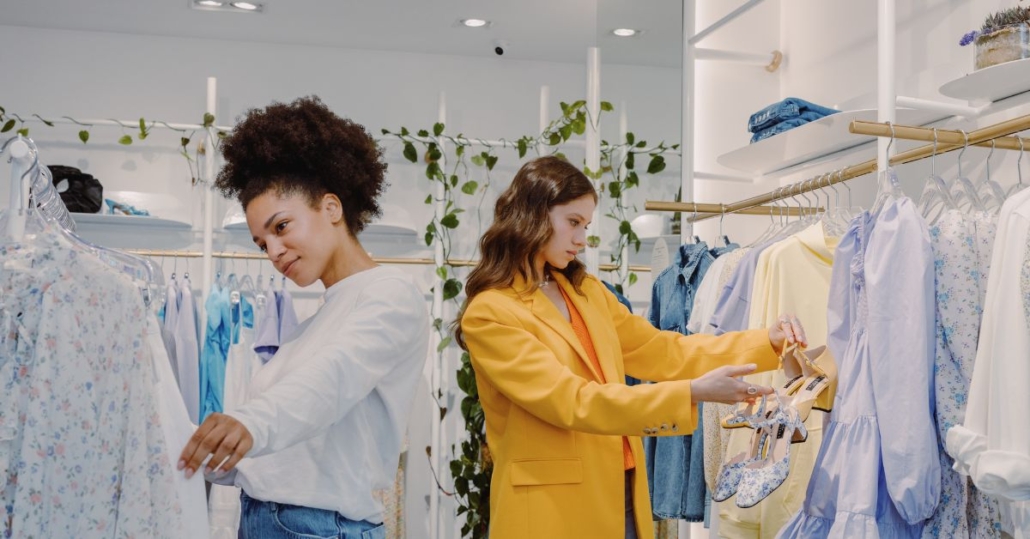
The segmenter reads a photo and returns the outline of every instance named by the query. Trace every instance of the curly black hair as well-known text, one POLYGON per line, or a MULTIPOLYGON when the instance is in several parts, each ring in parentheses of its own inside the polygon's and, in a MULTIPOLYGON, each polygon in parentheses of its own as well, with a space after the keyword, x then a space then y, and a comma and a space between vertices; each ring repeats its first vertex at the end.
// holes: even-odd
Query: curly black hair
POLYGON ((346 223, 351 234, 356 236, 375 217, 381 215, 378 198, 386 188, 385 175, 387 166, 382 160, 382 150, 363 126, 334 114, 316 95, 297 99, 289 104, 275 102, 263 109, 249 109, 220 147, 225 163, 214 184, 226 197, 236 197, 245 209, 253 199, 273 189, 280 195, 304 194, 314 208, 325 194, 332 193, 340 199, 346 223))

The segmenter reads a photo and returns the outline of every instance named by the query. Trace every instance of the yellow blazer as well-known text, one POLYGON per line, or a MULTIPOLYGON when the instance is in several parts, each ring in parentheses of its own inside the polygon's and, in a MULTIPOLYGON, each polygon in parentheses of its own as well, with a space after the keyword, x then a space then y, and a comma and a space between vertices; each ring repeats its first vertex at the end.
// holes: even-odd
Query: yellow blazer
POLYGON ((596 372, 569 323, 542 291, 529 289, 523 280, 511 287, 479 293, 468 306, 461 323, 475 372, 486 421, 487 440, 494 463, 491 487, 490 539, 535 539, 558 538, 623 539, 625 481, 622 436, 628 436, 636 465, 633 492, 638 537, 654 536, 641 436, 670 436, 692 434, 697 422, 697 407, 691 403, 690 380, 722 365, 756 363, 761 371, 777 369, 777 358, 764 329, 717 336, 702 335, 686 336, 655 329, 644 318, 631 314, 595 277, 587 276, 580 296, 562 275, 554 275, 556 285, 564 288, 586 323, 603 372, 596 372), (663 383, 626 386, 624 375, 663 383))

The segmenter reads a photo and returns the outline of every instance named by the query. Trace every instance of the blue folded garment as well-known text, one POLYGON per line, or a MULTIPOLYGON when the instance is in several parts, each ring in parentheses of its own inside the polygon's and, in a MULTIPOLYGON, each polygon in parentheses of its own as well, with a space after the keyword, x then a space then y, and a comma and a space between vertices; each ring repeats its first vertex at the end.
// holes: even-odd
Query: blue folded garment
POLYGON ((748 124, 748 130, 752 133, 757 133, 773 126, 783 121, 799 117, 805 112, 816 113, 821 117, 827 116, 839 112, 837 110, 820 106, 798 98, 788 98, 771 105, 757 112, 750 117, 748 124))
POLYGON ((751 139, 752 144, 778 134, 819 119, 826 116, 815 112, 803 112, 800 116, 783 121, 754 134, 751 139))

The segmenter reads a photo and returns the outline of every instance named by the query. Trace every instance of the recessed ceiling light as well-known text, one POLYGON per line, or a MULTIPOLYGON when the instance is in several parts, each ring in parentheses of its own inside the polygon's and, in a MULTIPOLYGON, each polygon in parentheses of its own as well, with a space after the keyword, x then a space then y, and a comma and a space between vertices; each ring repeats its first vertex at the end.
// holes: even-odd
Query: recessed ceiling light
POLYGON ((264 13, 266 8, 265 3, 257 2, 245 2, 247 1, 232 2, 225 0, 187 0, 192 9, 203 11, 246 13, 264 13))
POLYGON ((622 37, 631 37, 639 34, 640 32, 638 30, 627 28, 619 28, 612 31, 615 36, 622 37))
POLYGON ((196 3, 197 5, 209 7, 220 7, 224 4, 222 2, 213 0, 198 0, 196 3))
POLYGON ((472 28, 478 28, 487 26, 491 23, 489 21, 481 19, 464 19, 460 21, 464 26, 472 28))
POLYGON ((258 4, 247 2, 232 2, 231 5, 236 8, 248 11, 254 11, 259 10, 261 6, 258 4))

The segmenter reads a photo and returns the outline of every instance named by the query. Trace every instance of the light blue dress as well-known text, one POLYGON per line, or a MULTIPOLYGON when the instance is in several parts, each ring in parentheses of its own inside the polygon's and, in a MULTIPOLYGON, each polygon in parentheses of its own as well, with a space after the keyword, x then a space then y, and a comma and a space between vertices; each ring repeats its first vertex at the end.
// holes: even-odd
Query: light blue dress
POLYGON ((909 198, 890 199, 876 217, 864 212, 852 221, 835 254, 828 315, 828 344, 837 362, 839 374, 837 395, 802 508, 784 527, 777 537, 858 539, 865 538, 917 538, 938 504, 941 478, 937 440, 933 422, 934 308, 934 269, 928 228, 909 198))

